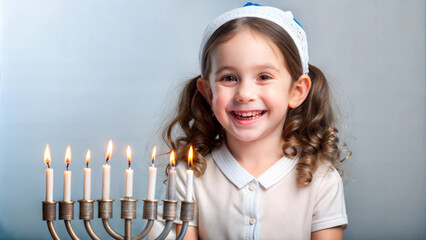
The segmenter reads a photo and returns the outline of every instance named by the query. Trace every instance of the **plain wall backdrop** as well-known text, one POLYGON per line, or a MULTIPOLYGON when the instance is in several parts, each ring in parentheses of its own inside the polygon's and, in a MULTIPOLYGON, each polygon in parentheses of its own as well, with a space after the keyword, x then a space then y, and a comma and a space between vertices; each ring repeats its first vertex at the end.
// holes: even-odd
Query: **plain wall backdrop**
MULTIPOLYGON (((0 239, 49 239, 50 235, 41 214, 45 193, 45 167, 43 153, 46 143, 50 145, 54 172, 54 200, 62 200, 64 157, 67 144, 72 148, 72 200, 82 199, 84 158, 88 148, 92 149, 92 200, 101 198, 101 171, 108 139, 114 140, 114 152, 110 162, 112 166, 111 198, 115 199, 112 227, 122 234, 124 224, 120 217, 119 199, 124 195, 124 175, 126 166, 125 147, 130 144, 134 151, 134 197, 139 199, 137 218, 133 225, 134 235, 143 228, 141 199, 145 197, 151 148, 156 144, 162 146, 157 132, 164 118, 170 115, 183 81, 198 74, 198 52, 204 27, 218 15, 228 10, 244 5, 246 1, 157 1, 125 0, 57 1, 52 0, 24 1, 3 1, 1 3, 0 68, 0 239)), ((320 1, 288 0, 284 1, 259 1, 258 3, 291 11, 307 32, 311 63, 321 68, 328 77, 336 100, 341 109, 343 136, 354 156, 344 164, 345 191, 349 226, 344 232, 345 239, 425 239, 425 193, 425 0, 326 0, 320 1)), ((77 234, 84 240, 89 238, 78 215, 78 204, 76 204, 73 226, 77 234)), ((95 232, 103 239, 109 237, 96 216, 92 222, 95 232)), ((59 237, 68 238, 63 222, 55 221, 59 237)), ((167 156, 158 158, 159 173, 163 174, 167 156)), ((159 175, 157 183, 157 199, 161 190, 163 177, 159 175)))

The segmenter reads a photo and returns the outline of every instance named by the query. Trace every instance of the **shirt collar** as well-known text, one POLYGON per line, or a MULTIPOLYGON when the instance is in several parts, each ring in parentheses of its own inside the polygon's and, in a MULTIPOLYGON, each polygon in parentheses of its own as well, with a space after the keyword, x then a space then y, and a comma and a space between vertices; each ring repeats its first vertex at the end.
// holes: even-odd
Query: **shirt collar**
POLYGON ((291 159, 284 156, 268 169, 257 178, 254 177, 242 167, 232 155, 227 148, 226 144, 222 143, 219 147, 217 147, 212 151, 212 155, 215 162, 218 167, 222 172, 238 189, 242 188, 253 180, 255 179, 266 189, 267 189, 275 184, 280 180, 289 174, 295 167, 298 161, 298 158, 291 159))

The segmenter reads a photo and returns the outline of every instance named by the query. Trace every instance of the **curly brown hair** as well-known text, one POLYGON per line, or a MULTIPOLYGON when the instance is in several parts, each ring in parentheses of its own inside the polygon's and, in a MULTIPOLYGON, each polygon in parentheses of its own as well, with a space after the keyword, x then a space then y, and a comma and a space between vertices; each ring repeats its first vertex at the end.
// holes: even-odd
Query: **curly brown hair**
MULTIPOLYGON (((187 151, 192 144, 194 148, 194 169, 196 176, 201 176, 206 170, 206 161, 204 157, 211 152, 214 147, 223 142, 225 135, 224 129, 214 116, 209 104, 197 88, 197 80, 203 76, 209 76, 211 69, 211 55, 219 45, 233 37, 241 28, 246 26, 251 29, 267 36, 275 43, 284 56, 286 67, 291 75, 293 84, 303 73, 302 63, 296 46, 289 34, 281 27, 270 21, 252 17, 246 17, 230 21, 221 26, 210 38, 203 49, 201 70, 202 74, 193 78, 188 81, 181 92, 177 114, 164 131, 163 136, 165 141, 171 148, 176 150, 178 161, 186 161, 187 151), (173 129, 178 124, 183 133, 173 140, 173 129)), ((330 93, 327 81, 322 71, 313 65, 309 65, 309 74, 312 84, 310 91, 306 99, 299 107, 288 110, 282 134, 284 142, 282 149, 285 156, 292 158, 298 154, 299 158, 297 166, 297 182, 302 185, 307 185, 312 181, 312 177, 320 161, 327 161, 334 165, 350 157, 350 152, 345 158, 341 159, 342 148, 338 147, 339 141, 337 135, 336 120, 330 97, 330 93), (284 151, 290 149, 294 151, 284 151)), ((342 171, 338 169, 342 176, 342 171)))

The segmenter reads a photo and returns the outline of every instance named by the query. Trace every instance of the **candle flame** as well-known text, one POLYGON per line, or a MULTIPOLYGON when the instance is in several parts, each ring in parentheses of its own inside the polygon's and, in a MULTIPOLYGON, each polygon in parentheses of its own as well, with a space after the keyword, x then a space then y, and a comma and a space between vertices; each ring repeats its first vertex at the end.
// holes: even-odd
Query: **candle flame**
POLYGON ((47 144, 45 149, 44 156, 44 160, 45 164, 47 164, 50 169, 51 159, 51 155, 49 145, 47 144))
POLYGON ((130 145, 128 145, 127 148, 127 158, 129 166, 130 168, 131 158, 131 153, 132 155, 130 145))
POLYGON ((70 163, 71 159, 71 150, 69 144, 66 150, 65 160, 65 164, 67 164, 67 167, 70 163))
POLYGON ((188 164, 190 169, 192 168, 193 162, 193 146, 191 145, 189 150, 188 159, 188 164))
POLYGON ((156 147, 155 145, 152 151, 152 155, 151 160, 152 158, 152 163, 154 166, 154 163, 156 155, 156 147))
POLYGON ((86 165, 87 167, 90 161, 91 156, 91 152, 89 148, 86 155, 86 165))
POLYGON ((112 144, 112 140, 109 140, 108 145, 106 157, 107 164, 108 162, 109 158, 110 159, 112 152, 112 146, 113 148, 112 144))
POLYGON ((170 165, 171 167, 175 167, 175 154, 173 149, 170 154, 170 165))

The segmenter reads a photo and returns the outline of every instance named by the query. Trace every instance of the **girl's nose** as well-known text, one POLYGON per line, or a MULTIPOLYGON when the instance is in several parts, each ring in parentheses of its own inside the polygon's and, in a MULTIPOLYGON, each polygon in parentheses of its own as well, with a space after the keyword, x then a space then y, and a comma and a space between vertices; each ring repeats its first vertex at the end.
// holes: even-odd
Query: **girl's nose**
POLYGON ((238 86, 237 89, 236 95, 235 96, 235 100, 239 102, 252 102, 256 101, 257 97, 257 95, 255 92, 255 86, 254 86, 247 81, 241 81, 238 86))

